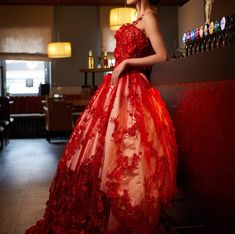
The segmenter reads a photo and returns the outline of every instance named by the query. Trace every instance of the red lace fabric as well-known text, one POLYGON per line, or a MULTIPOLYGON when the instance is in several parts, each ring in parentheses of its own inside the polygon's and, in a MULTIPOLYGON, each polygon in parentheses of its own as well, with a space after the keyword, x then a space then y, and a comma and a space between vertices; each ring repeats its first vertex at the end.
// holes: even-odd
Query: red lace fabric
MULTIPOLYGON (((71 233, 106 233, 111 211, 120 226, 115 233, 156 233, 156 229, 160 211, 168 205, 176 189, 176 168, 177 149, 173 124, 165 105, 158 91, 151 87, 143 73, 145 68, 136 69, 125 71, 114 86, 111 85, 111 73, 106 76, 89 103, 86 109, 80 117, 66 146, 61 159, 58 164, 57 172, 50 187, 50 195, 43 218, 25 232, 28 234, 33 233, 43 234, 48 233, 64 234, 71 233)), ((142 31, 132 24, 128 24, 121 27, 116 33, 117 46, 114 53, 118 65, 124 59, 134 57, 142 57, 154 53, 149 40, 142 31)))

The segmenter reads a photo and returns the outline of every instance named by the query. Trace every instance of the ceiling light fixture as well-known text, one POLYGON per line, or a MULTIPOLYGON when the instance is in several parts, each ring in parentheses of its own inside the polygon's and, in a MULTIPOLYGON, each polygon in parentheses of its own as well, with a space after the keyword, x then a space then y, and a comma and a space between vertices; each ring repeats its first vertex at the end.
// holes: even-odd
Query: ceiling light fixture
MULTIPOLYGON (((52 42, 48 43, 48 57, 51 58, 67 58, 72 56, 72 53, 71 42, 61 42, 60 39, 60 32, 59 22, 58 22, 56 30, 57 32, 57 42, 52 42)), ((59 0, 57 0, 57 5, 59 5, 59 0)))

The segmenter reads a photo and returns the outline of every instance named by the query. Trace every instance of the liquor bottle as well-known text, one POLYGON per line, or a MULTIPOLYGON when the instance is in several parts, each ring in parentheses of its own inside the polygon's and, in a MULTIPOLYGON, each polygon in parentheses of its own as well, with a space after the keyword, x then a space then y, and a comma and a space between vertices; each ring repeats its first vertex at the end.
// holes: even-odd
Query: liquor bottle
POLYGON ((185 45, 186 41, 186 33, 184 33, 182 39, 182 40, 185 45))
POLYGON ((223 31, 225 29, 226 25, 226 17, 222 17, 221 21, 220 22, 220 29, 223 31))
POLYGON ((218 35, 216 44, 216 48, 221 48, 219 47, 225 46, 223 36, 223 34, 219 34, 221 35, 218 35))
POLYGON ((220 22, 217 20, 216 19, 214 26, 214 32, 217 33, 220 31, 220 22))
POLYGON ((201 42, 198 42, 197 45, 196 52, 197 54, 201 52, 201 42))
POLYGON ((212 35, 214 32, 214 22, 212 21, 209 26, 209 35, 212 35))
POLYGON ((227 16, 226 17, 225 23, 226 21, 225 25, 225 29, 228 29, 230 26, 230 18, 231 17, 227 16))
POLYGON ((231 15, 230 20, 230 27, 234 26, 235 20, 235 19, 234 15, 231 15))
POLYGON ((92 52, 92 50, 89 50, 88 61, 88 69, 94 69, 94 58, 92 52))
POLYGON ((211 50, 211 38, 209 38, 206 42, 206 52, 211 50))
POLYGON ((186 43, 190 44, 188 43, 192 42, 190 41, 191 37, 191 32, 190 31, 186 33, 186 43))
POLYGON ((200 28, 196 28, 195 33, 195 38, 197 41, 200 37, 200 28))
POLYGON ((185 46, 185 56, 189 56, 189 45, 187 43, 185 46))
POLYGON ((108 68, 108 60, 107 51, 104 51, 103 58, 103 66, 104 68, 108 68))
POLYGON ((222 47, 225 47, 226 45, 226 38, 224 33, 222 36, 222 47))
POLYGON ((205 38, 201 44, 201 52, 206 52, 206 40, 205 38))
POLYGON ((194 44, 191 43, 189 47, 189 55, 193 55, 193 50, 194 46, 193 48, 194 44))
POLYGON ((225 46, 229 46, 231 43, 231 34, 228 29, 225 33, 224 37, 225 43, 224 41, 225 46))
POLYGON ((204 36, 208 36, 209 32, 209 24, 206 23, 204 26, 204 36))
POLYGON ((211 39, 211 50, 216 49, 217 39, 216 35, 215 37, 214 35, 211 39))
POLYGON ((192 29, 191 34, 190 32, 190 36, 191 42, 194 42, 195 38, 195 29, 192 29))
POLYGON ((204 27, 202 25, 199 30, 199 35, 201 39, 204 37, 204 27))

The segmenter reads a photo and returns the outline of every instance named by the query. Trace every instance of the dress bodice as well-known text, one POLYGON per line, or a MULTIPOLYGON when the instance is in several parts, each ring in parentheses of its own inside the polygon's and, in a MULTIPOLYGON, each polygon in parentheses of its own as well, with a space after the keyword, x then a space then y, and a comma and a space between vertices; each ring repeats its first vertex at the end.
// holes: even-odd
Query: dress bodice
POLYGON ((137 27, 134 23, 130 24, 126 24, 122 26, 116 31, 115 35, 116 43, 116 47, 114 51, 114 55, 116 62, 116 66, 122 62, 124 60, 130 58, 137 58, 144 57, 150 55, 154 53, 154 51, 151 44, 149 39, 141 29, 137 27))

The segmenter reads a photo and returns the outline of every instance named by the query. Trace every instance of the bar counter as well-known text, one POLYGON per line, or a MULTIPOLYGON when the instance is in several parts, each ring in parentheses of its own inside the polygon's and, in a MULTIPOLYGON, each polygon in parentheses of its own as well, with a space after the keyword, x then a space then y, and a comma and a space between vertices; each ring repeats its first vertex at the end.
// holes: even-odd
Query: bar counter
POLYGON ((207 228, 205 233, 230 233, 235 228, 233 222, 235 206, 235 188, 234 184, 235 178, 235 76, 235 45, 207 52, 194 55, 157 64, 153 66, 150 79, 152 84, 160 93, 168 108, 174 124, 179 153, 178 166, 178 185, 185 188, 194 200, 207 228))

